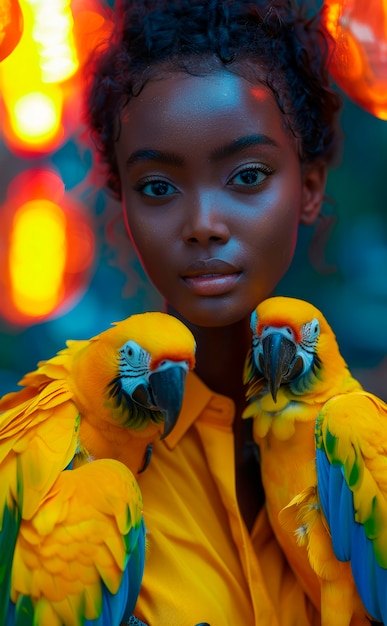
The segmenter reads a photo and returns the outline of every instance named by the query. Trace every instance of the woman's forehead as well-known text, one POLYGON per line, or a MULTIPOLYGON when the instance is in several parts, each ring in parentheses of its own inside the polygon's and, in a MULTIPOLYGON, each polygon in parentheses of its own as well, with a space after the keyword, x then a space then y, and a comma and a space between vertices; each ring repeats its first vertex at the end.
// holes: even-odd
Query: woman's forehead
POLYGON ((131 99, 123 111, 121 118, 121 130, 118 144, 122 145, 127 153, 150 148, 175 153, 189 153, 194 144, 199 144, 203 154, 207 154, 208 158, 226 146, 247 141, 252 145, 250 138, 254 137, 254 143, 269 146, 277 145, 283 148, 294 149, 294 138, 284 122, 284 117, 278 106, 273 94, 267 86, 259 82, 253 84, 240 76, 224 70, 218 70, 208 74, 198 76, 179 71, 166 74, 149 81, 139 95, 131 99))

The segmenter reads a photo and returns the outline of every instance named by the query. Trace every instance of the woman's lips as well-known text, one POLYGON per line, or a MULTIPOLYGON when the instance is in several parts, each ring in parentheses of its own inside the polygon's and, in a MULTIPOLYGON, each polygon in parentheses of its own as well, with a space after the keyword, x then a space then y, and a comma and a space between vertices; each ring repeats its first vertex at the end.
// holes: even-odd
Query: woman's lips
POLYGON ((192 264, 183 272, 182 277, 184 281, 190 290, 197 295, 206 296, 212 296, 221 295, 230 291, 241 276, 241 271, 232 264, 219 259, 198 260, 192 264))
POLYGON ((207 275, 191 277, 185 277, 184 280, 187 285, 196 295, 207 296, 212 296, 221 295, 230 291, 240 277, 240 273, 236 273, 230 274, 207 275))

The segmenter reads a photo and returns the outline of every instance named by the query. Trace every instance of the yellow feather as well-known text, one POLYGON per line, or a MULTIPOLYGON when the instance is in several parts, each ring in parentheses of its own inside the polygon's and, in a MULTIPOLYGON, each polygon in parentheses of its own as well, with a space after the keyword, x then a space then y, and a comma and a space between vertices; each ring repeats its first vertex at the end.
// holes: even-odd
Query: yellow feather
MULTIPOLYGON (((77 409, 69 399, 69 392, 64 389, 63 382, 59 385, 55 382, 39 394, 34 405, 34 411, 23 404, 21 408, 13 407, 1 415, 0 432, 0 469, 10 482, 0 481, 0 497, 3 502, 8 499, 4 492, 9 492, 14 500, 18 500, 17 492, 18 484, 16 464, 18 460, 23 478, 23 489, 29 496, 22 501, 22 514, 27 520, 33 516, 40 504, 42 496, 51 486, 59 473, 71 460, 75 453, 77 443, 76 438, 76 419, 78 415, 77 409), (60 404, 56 403, 60 396, 60 404), (55 409, 55 415, 51 412, 55 409)), ((4 408, 0 402, 0 409, 4 408)))
POLYGON ((66 622, 61 606, 66 607, 66 598, 75 603, 80 602, 79 594, 87 590, 89 619, 97 618, 101 596, 101 579, 112 593, 117 593, 126 559, 125 543, 117 520, 127 519, 127 510, 130 505, 133 514, 132 525, 138 525, 142 515, 142 499, 138 488, 129 470, 119 462, 112 460, 101 460, 61 474, 33 519, 22 521, 17 547, 15 551, 12 577, 13 599, 20 594, 30 595, 37 600, 45 599, 66 624, 73 624, 71 620, 66 622), (38 543, 39 552, 35 547, 38 543))
MULTIPOLYGON (((70 620, 62 622, 58 617, 58 616, 50 606, 47 602, 42 601, 37 603, 36 609, 35 622, 41 626, 63 626, 63 623, 70 624, 70 620)), ((68 614, 71 620, 71 612, 68 614)), ((65 611, 62 611, 62 614, 65 615, 65 611)), ((74 624, 73 626, 79 626, 75 624, 74 624)))

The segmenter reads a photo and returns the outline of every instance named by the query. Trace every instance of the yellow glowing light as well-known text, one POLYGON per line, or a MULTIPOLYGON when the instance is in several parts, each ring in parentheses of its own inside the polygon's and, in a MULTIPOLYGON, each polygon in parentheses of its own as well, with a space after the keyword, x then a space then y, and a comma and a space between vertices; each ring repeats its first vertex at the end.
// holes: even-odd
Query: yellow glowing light
POLYGON ((326 25, 328 29, 332 36, 337 36, 338 25, 342 11, 342 5, 338 2, 333 2, 327 5, 324 5, 326 25))
POLYGON ((31 92, 21 97, 15 102, 11 117, 11 123, 17 135, 31 143, 44 140, 48 140, 57 133, 61 122, 61 107, 56 98, 54 93, 49 95, 41 92, 31 92))
POLYGON ((62 297, 63 289, 63 277, 65 269, 67 253, 66 236, 66 221, 65 214, 59 206, 46 199, 28 201, 17 210, 14 219, 10 244, 9 263, 11 282, 12 298, 17 309, 24 314, 37 317, 46 315, 53 311, 62 297))
POLYGON ((69 0, 19 0, 23 12, 24 28, 20 41, 11 54, 0 63, 1 96, 5 107, 4 135, 10 144, 18 149, 24 147, 36 150, 52 150, 64 137, 63 118, 63 109, 66 103, 66 92, 62 85, 63 81, 68 80, 77 70, 79 65, 73 32, 73 17, 69 0))
POLYGON ((78 62, 73 33, 73 18, 70 6, 70 0, 22 0, 32 6, 34 18, 32 30, 32 37, 38 47, 42 80, 44 83, 60 82, 70 78, 78 69, 78 62))

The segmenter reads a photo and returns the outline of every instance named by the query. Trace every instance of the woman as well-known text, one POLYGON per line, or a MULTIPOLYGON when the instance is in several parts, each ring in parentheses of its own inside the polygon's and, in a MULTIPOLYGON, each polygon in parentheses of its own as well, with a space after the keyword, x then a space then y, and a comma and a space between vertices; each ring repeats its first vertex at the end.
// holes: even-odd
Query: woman
POLYGON ((305 626, 319 623, 318 611, 305 596, 273 536, 265 511, 257 453, 252 441, 249 421, 240 419, 245 405, 242 371, 251 339, 249 315, 260 301, 270 296, 292 261, 299 224, 312 224, 319 214, 324 195, 326 172, 337 148, 336 119, 340 101, 329 85, 325 56, 326 44, 318 28, 318 16, 308 20, 302 11, 285 0, 254 2, 239 0, 158 0, 122 3, 118 10, 118 27, 107 47, 95 59, 88 105, 89 122, 96 145, 107 166, 107 184, 122 201, 129 236, 150 279, 165 299, 165 310, 180 318, 193 332, 197 342, 196 373, 189 376, 184 404, 177 426, 165 441, 155 442, 151 466, 139 477, 150 546, 136 616, 152 626, 191 626, 203 621, 213 625, 305 626))

